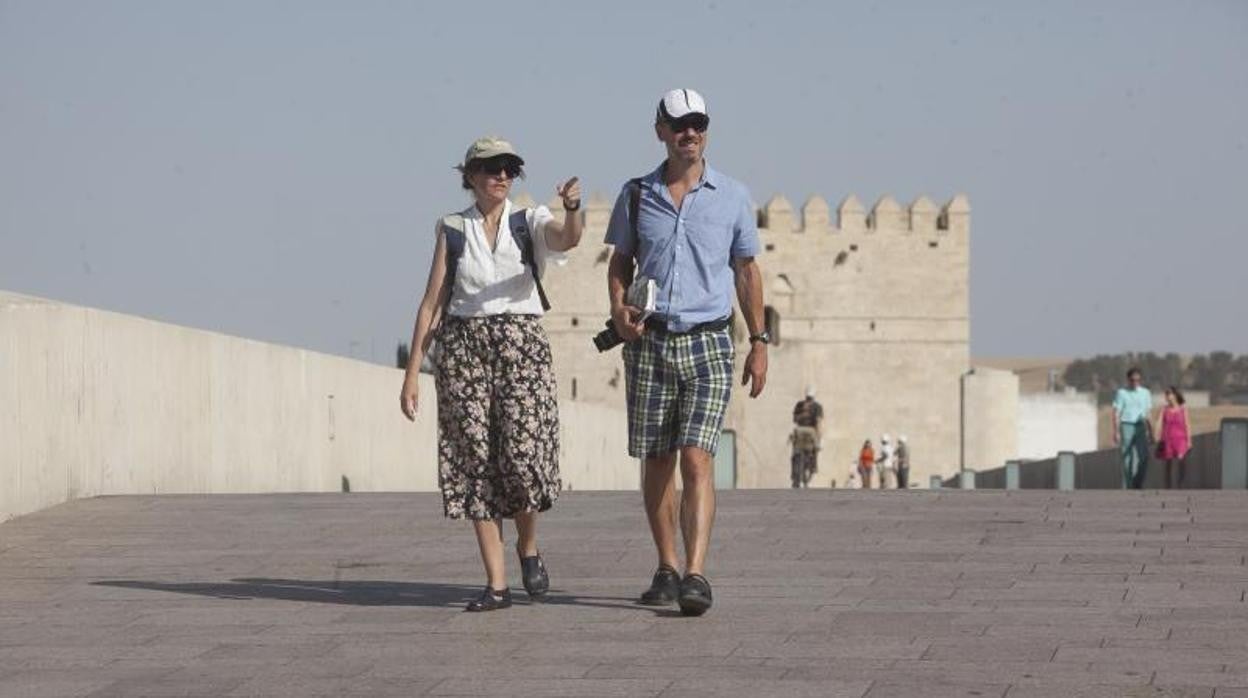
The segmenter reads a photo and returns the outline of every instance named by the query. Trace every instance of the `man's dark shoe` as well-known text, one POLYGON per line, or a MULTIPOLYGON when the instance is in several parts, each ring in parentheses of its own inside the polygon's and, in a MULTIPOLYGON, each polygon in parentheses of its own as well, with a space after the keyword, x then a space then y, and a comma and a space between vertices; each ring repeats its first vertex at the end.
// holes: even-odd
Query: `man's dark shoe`
POLYGON ((713 602, 711 585, 705 577, 699 574, 687 574, 681 582, 677 602, 683 616, 700 616, 710 609, 713 602))
POLYGON ((680 584, 680 577, 676 570, 665 565, 661 565, 654 574, 650 588, 643 592, 639 600, 639 604, 654 606, 662 606, 669 605, 675 602, 679 594, 680 584))
POLYGON ((528 557, 520 555, 520 559, 523 585, 530 598, 536 599, 545 595, 549 589, 549 576, 543 559, 540 554, 528 557))
POLYGON ((487 585, 479 597, 469 602, 464 611, 471 612, 483 612, 496 610, 510 607, 512 604, 510 589, 506 588, 500 591, 494 590, 487 585))

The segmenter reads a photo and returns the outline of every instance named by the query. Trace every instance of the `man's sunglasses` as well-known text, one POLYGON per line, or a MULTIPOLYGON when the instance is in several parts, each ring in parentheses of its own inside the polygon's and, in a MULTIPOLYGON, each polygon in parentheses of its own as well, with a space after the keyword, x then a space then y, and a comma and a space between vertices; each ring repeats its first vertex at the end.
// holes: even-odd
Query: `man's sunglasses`
POLYGON ((495 176, 499 176, 505 173, 509 179, 514 179, 520 176, 522 170, 521 165, 513 159, 504 157, 502 158, 493 158, 482 161, 478 166, 480 171, 488 175, 495 176))
POLYGON ((689 114, 678 119, 667 119, 666 122, 670 129, 675 133, 682 133, 691 127, 696 133, 702 133, 706 131, 709 125, 709 117, 704 114, 689 114))

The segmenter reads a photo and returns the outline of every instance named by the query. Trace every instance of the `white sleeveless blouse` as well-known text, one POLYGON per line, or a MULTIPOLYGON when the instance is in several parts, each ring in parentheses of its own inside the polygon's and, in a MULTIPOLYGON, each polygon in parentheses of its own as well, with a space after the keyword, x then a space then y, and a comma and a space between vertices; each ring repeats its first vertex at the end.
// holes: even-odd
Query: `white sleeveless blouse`
MULTIPOLYGON (((506 200, 494 250, 490 249, 485 233, 483 216, 474 204, 462 212, 465 237, 464 249, 460 259, 447 310, 449 314, 464 317, 478 317, 503 314, 543 315, 543 310, 531 272, 522 261, 521 252, 510 231, 509 218, 514 211, 512 201, 506 200)), ((539 275, 544 276, 549 261, 561 266, 567 262, 566 254, 549 248, 546 239, 546 227, 555 217, 545 205, 527 209, 526 216, 533 243, 539 275)))

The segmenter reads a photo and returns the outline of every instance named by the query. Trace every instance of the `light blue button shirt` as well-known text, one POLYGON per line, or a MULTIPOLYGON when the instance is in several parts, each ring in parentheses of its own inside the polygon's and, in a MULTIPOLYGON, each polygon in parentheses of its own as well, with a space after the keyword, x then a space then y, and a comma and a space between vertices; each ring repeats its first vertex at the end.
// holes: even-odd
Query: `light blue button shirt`
POLYGON ((678 210, 662 178, 663 164, 641 179, 637 240, 633 235, 628 213, 629 187, 625 186, 617 199, 604 241, 614 246, 615 251, 635 258, 638 273, 656 281, 658 295, 655 315, 666 322, 672 331, 685 331, 700 323, 728 317, 731 312, 735 281, 731 259, 755 257, 761 249, 751 197, 744 185, 706 166, 700 181, 683 199, 678 210))
POLYGON ((1133 389, 1125 388, 1118 389, 1113 400, 1113 408, 1117 413, 1120 422, 1135 423, 1147 418, 1151 410, 1152 404, 1151 392, 1146 388, 1141 386, 1133 389))

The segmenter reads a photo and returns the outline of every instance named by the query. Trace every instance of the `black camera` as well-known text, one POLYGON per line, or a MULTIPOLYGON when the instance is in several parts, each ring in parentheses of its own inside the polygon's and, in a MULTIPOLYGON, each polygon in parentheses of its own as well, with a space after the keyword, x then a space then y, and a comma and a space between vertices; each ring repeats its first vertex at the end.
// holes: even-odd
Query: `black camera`
POLYGON ((606 328, 592 338, 593 343, 599 353, 608 351, 623 343, 623 339, 619 334, 612 320, 608 319, 606 322, 606 328))

